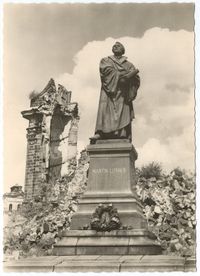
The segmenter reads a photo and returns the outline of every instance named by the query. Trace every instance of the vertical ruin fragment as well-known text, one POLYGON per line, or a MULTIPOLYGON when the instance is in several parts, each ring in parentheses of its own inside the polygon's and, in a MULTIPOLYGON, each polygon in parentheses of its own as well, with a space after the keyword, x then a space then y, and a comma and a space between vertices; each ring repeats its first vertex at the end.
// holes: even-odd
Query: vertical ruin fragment
POLYGON ((59 85, 57 90, 54 80, 50 78, 50 81, 41 93, 32 95, 30 109, 22 111, 22 116, 29 121, 29 125, 27 129, 27 153, 26 162, 25 185, 25 198, 30 199, 40 194, 41 184, 45 182, 50 185, 68 172, 68 168, 71 160, 77 157, 77 137, 79 116, 78 113, 78 104, 75 102, 71 102, 71 91, 67 91, 62 85, 59 85))

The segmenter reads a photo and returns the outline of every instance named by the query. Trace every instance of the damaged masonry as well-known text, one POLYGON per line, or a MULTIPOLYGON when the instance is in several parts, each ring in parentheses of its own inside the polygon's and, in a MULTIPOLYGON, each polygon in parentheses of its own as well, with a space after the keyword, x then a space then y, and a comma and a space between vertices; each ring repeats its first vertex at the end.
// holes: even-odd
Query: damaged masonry
POLYGON ((46 182, 50 184, 55 183, 56 180, 68 173, 70 163, 76 158, 77 152, 77 137, 79 117, 78 112, 78 104, 75 102, 71 102, 71 91, 67 91, 62 85, 59 85, 57 90, 54 80, 50 78, 50 81, 41 93, 32 96, 29 110, 22 111, 22 116, 29 121, 29 125, 27 129, 27 153, 26 162, 25 185, 25 199, 30 199, 38 195, 40 191, 40 187, 43 182, 46 182))

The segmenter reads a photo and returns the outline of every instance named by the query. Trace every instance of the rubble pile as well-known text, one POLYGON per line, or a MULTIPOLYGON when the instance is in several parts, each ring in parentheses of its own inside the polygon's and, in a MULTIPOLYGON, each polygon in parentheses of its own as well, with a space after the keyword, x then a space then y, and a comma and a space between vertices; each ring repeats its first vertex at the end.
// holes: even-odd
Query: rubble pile
POLYGON ((195 227, 196 223, 195 212, 195 178, 194 174, 189 174, 180 169, 175 169, 168 175, 161 175, 159 178, 153 177, 148 178, 140 177, 137 183, 137 193, 144 207, 144 212, 146 216, 150 230, 156 235, 164 250, 164 254, 172 254, 186 256, 190 256, 195 254, 195 227))
POLYGON ((69 174, 57 181, 53 187, 47 183, 44 183, 41 187, 41 196, 34 197, 34 200, 25 203, 20 211, 13 212, 10 216, 10 220, 4 229, 4 250, 5 258, 17 258, 34 256, 51 255, 52 253, 53 246, 60 238, 63 230, 69 230, 71 219, 73 214, 77 209, 78 199, 85 189, 87 177, 87 171, 89 166, 87 161, 81 156, 77 169, 71 161, 71 168, 69 174))

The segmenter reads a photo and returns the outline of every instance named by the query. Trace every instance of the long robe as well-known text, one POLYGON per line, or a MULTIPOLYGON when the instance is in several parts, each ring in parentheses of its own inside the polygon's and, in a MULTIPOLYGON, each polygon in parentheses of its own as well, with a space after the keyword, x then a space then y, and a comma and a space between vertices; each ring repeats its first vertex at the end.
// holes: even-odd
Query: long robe
POLYGON ((132 100, 134 100, 137 94, 137 90, 140 84, 140 80, 138 75, 135 76, 128 79, 123 83, 120 82, 120 72, 128 73, 131 71, 136 70, 132 63, 128 62, 126 57, 122 56, 119 60, 112 56, 108 56, 110 57, 103 58, 100 63, 101 90, 96 124, 95 133, 100 133, 107 134, 119 131, 124 129, 128 127, 131 133, 131 122, 134 117, 134 112, 133 107, 132 100))

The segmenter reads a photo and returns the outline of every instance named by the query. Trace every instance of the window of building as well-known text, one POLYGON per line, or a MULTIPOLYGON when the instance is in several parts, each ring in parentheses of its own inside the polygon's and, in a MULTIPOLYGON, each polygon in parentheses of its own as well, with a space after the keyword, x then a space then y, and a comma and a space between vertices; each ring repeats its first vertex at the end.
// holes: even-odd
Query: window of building
POLYGON ((9 211, 12 211, 12 204, 9 204, 9 211))

